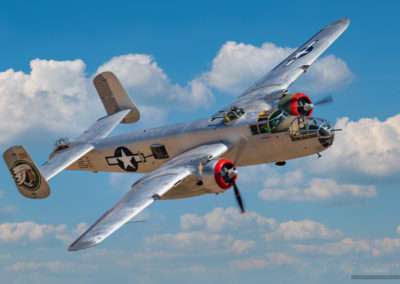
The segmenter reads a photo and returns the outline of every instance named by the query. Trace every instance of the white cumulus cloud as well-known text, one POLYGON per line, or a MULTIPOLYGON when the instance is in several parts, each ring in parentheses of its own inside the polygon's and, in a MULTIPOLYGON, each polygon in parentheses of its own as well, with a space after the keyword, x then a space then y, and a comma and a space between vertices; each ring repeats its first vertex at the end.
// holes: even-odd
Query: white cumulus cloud
POLYGON ((363 118, 357 121, 352 121, 345 117, 338 120, 335 127, 343 130, 335 135, 335 140, 332 149, 329 149, 321 159, 314 161, 311 165, 311 169, 318 173, 329 173, 350 178, 356 177, 371 178, 381 178, 396 177, 400 171, 400 165, 398 161, 400 160, 400 113, 394 116, 388 118, 384 121, 381 121, 376 118, 363 118))
POLYGON ((215 246, 226 245, 232 243, 232 236, 226 237, 222 235, 214 233, 196 232, 182 232, 175 234, 170 234, 156 235, 146 238, 145 242, 148 244, 158 245, 176 248, 179 249, 197 249, 202 246, 206 245, 209 246, 215 246))
POLYGON ((251 240, 247 241, 241 240, 235 240, 229 250, 230 251, 236 254, 240 254, 246 252, 255 247, 256 243, 256 242, 251 240))
POLYGON ((18 241, 22 239, 27 239, 31 241, 39 240, 45 236, 51 234, 60 234, 66 232, 67 226, 63 224, 63 225, 56 226, 44 224, 37 224, 33 222, 23 222, 21 223, 4 223, 0 225, 0 240, 8 242, 13 242, 18 241))
POLYGON ((26 272, 27 270, 34 271, 38 270, 42 271, 45 270, 54 273, 69 272, 77 270, 81 271, 83 269, 87 270, 89 269, 94 271, 95 267, 84 264, 79 265, 71 262, 65 262, 55 261, 53 262, 18 262, 10 266, 5 267, 4 269, 10 271, 16 271, 14 272, 24 271, 26 272))
POLYGON ((374 185, 369 186, 352 184, 338 184, 334 179, 318 178, 313 178, 303 187, 297 187, 304 185, 300 184, 289 186, 285 186, 284 182, 281 186, 285 188, 265 188, 259 192, 259 197, 264 200, 273 201, 281 200, 298 201, 323 201, 332 204, 341 204, 358 203, 363 201, 367 198, 376 197, 376 189, 374 185))
POLYGON ((257 47, 250 44, 238 43, 231 41, 227 41, 220 49, 212 62, 212 66, 211 70, 203 74, 205 79, 209 85, 222 91, 238 95, 271 69, 292 52, 294 49, 279 47, 272 43, 264 43, 261 47, 257 47))
POLYGON ((83 223, 78 224, 75 228, 70 229, 64 224, 58 225, 58 226, 46 224, 38 224, 34 222, 22 222, 18 223, 6 223, 0 224, 0 241, 5 243, 14 242, 22 243, 27 242, 36 242, 42 240, 46 238, 50 238, 62 241, 65 244, 69 244, 80 234, 87 228, 87 224, 83 223))
POLYGON ((325 225, 311 220, 303 220, 301 221, 291 221, 280 223, 279 227, 274 231, 270 233, 265 234, 265 239, 268 241, 274 240, 281 239, 289 241, 294 240, 300 240, 323 239, 335 239, 340 237, 344 234, 338 230, 332 230, 328 229, 325 225))
POLYGON ((300 262, 300 260, 294 257, 288 255, 284 253, 278 252, 272 252, 267 254, 266 255, 267 259, 268 259, 270 264, 275 265, 291 265, 300 262))
POLYGON ((65 133, 72 133, 82 129, 82 124, 89 123, 88 119, 94 113, 96 113, 96 108, 100 104, 94 104, 89 100, 88 81, 85 77, 84 71, 86 66, 83 61, 78 59, 73 61, 60 61, 35 59, 30 62, 31 72, 28 74, 10 69, 0 72, 0 131, 2 134, 0 137, 0 143, 4 142, 26 131, 36 131, 43 128, 49 131, 57 131, 62 128, 65 133))
POLYGON ((397 253, 400 251, 400 239, 394 238, 385 238, 368 240, 364 239, 359 239, 355 240, 351 238, 345 238, 339 241, 331 242, 320 244, 294 244, 291 246, 295 251, 296 253, 310 255, 343 255, 348 253, 359 254, 366 254, 370 255, 377 256, 384 254, 388 254, 397 253))
MULTIPOLYGON (((253 169, 256 174, 254 178, 263 181, 263 189, 258 194, 261 199, 271 201, 285 200, 294 201, 325 202, 329 204, 339 205, 359 203, 368 198, 375 197, 377 194, 375 186, 371 185, 345 184, 341 184, 330 178, 309 178, 304 171, 299 169, 282 173, 275 168, 264 166, 258 166, 253 169)), ((252 168, 246 171, 251 175, 252 168)))
POLYGON ((249 257, 251 258, 247 258, 238 260, 231 261, 230 260, 229 265, 236 270, 249 270, 251 271, 265 268, 269 266, 268 262, 264 259, 255 257, 249 257))
POLYGON ((183 106, 197 107, 199 106, 208 107, 214 104, 214 96, 205 83, 199 79, 195 79, 187 83, 187 86, 183 87, 177 84, 172 84, 168 77, 158 65, 152 56, 144 54, 129 54, 115 57, 110 60, 99 67, 96 73, 107 71, 114 72, 134 99, 140 102, 148 103, 157 99, 159 105, 161 100, 162 102, 168 104, 170 108, 182 107, 183 106))
POLYGON ((204 228, 209 231, 216 232, 220 232, 227 229, 247 228, 256 226, 257 227, 263 227, 267 229, 270 229, 275 226, 276 222, 274 219, 264 217, 259 214, 255 212, 248 212, 243 216, 238 209, 233 207, 230 207, 225 209, 221 208, 215 208, 210 212, 202 216, 198 216, 194 214, 189 213, 181 216, 181 228, 184 230, 189 230, 195 228, 204 228))
POLYGON ((295 82, 293 87, 298 91, 304 92, 308 94, 314 94, 331 92, 338 89, 342 88, 351 83, 354 77, 352 73, 349 69, 345 61, 332 55, 327 56, 323 57, 311 65, 306 74, 302 76, 295 82))
POLYGON ((243 259, 230 261, 229 265, 235 269, 244 270, 256 270, 268 268, 272 268, 277 266, 292 265, 300 263, 300 259, 293 257, 283 253, 277 252, 271 252, 263 256, 255 257, 251 257, 243 259))
MULTIPOLYGON (((85 73, 86 64, 81 59, 61 61, 35 59, 30 62, 30 73, 9 69, 0 73, 0 133, 0 143, 4 143, 26 133, 37 133, 43 131, 60 135, 76 135, 88 127, 98 118, 106 114, 96 93, 90 76, 85 73)), ((139 98, 139 108, 142 113, 142 122, 146 125, 159 125, 164 123, 169 110, 184 107, 191 109, 211 106, 214 102, 214 96, 205 83, 198 78, 191 81, 184 87, 172 84, 164 73, 151 56, 140 54, 129 54, 113 58, 99 67, 98 71, 114 71, 131 94, 133 99, 139 98)))

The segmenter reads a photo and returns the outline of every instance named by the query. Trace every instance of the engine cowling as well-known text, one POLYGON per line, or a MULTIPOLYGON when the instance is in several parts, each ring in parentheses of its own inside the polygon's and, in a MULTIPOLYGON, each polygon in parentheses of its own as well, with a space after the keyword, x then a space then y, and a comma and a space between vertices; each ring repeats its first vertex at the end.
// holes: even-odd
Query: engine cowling
POLYGON ((200 177, 203 185, 208 189, 212 190, 212 192, 219 192, 229 189, 232 185, 232 178, 236 181, 237 177, 237 173, 236 168, 232 162, 226 159, 215 160, 211 161, 202 167, 202 172, 200 177))
POLYGON ((306 95, 302 93, 297 93, 295 94, 287 94, 281 98, 280 99, 278 105, 279 108, 282 109, 288 113, 295 116, 311 116, 314 105, 312 103, 311 99, 306 95))

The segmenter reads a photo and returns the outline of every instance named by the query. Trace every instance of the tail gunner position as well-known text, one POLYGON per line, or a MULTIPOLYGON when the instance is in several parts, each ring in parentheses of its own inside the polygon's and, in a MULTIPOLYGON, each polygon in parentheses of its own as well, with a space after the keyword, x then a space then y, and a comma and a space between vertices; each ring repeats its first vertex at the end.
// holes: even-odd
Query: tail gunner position
POLYGON ((23 146, 14 146, 4 151, 4 158, 19 191, 23 196, 34 199, 47 197, 50 193, 48 180, 63 170, 79 170, 92 171, 149 173, 133 184, 130 191, 75 241, 67 250, 74 251, 84 249, 96 245, 129 221, 145 208, 158 199, 173 199, 190 197, 210 193, 222 193, 232 187, 241 210, 244 214, 244 206, 236 184, 238 173, 237 167, 274 162, 281 166, 288 160, 318 153, 332 145, 334 137, 334 130, 328 121, 311 117, 314 106, 308 96, 301 93, 291 94, 287 91, 289 87, 345 30, 349 24, 349 19, 343 18, 324 28, 238 97, 235 101, 212 116, 203 119, 106 138, 119 123, 136 123, 140 117, 139 111, 114 74, 110 72, 101 73, 93 81, 107 114, 76 138, 58 140, 49 160, 39 169, 23 146))

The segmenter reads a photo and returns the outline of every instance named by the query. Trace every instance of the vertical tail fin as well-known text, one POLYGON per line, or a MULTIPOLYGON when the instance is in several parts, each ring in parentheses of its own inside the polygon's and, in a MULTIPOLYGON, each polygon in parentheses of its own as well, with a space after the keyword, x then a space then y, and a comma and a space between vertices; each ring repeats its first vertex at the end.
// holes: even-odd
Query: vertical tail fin
POLYGON ((130 97, 125 90, 116 76, 111 72, 102 72, 94 78, 93 82, 98 93, 106 110, 108 115, 111 115, 116 112, 127 109, 131 110, 120 123, 134 123, 140 119, 140 113, 138 109, 130 97))
POLYGON ((6 150, 3 155, 4 159, 18 189, 21 194, 26 197, 34 199, 39 199, 46 198, 50 193, 50 189, 48 184, 46 180, 42 175, 40 171, 32 160, 25 148, 21 146, 13 146, 6 150))

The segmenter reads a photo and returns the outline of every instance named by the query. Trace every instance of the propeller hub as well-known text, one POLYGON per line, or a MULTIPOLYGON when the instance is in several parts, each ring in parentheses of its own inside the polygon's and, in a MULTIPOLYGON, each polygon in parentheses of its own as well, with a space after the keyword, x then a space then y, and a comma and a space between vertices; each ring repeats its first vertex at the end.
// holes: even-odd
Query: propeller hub
POLYGON ((310 103, 305 103, 303 107, 304 110, 306 111, 310 111, 314 109, 314 104, 310 103))
POLYGON ((234 168, 230 169, 229 169, 227 173, 228 177, 231 179, 237 176, 238 174, 238 170, 237 170, 234 168))

